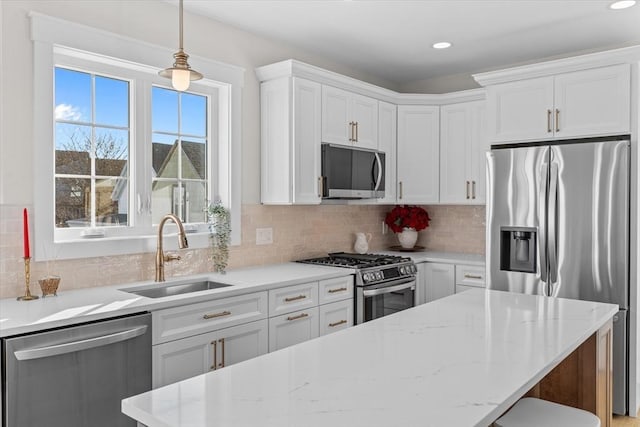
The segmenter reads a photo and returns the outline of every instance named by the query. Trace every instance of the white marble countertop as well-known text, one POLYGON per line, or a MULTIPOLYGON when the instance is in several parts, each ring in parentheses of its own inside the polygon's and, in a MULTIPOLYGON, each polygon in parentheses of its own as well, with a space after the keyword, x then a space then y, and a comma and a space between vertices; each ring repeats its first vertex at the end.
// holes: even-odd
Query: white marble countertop
MULTIPOLYGON (((135 313, 160 309, 227 297, 313 281, 345 276, 353 274, 351 269, 294 263, 285 263, 232 270, 223 275, 214 273, 168 278, 166 283, 185 283, 205 279, 234 285, 229 287, 160 298, 148 298, 125 292, 121 290, 156 284, 152 281, 66 291, 61 289, 56 296, 50 296, 27 302, 10 298, 0 300, 0 337, 4 337, 58 327, 68 326, 80 323, 135 313)), ((36 294, 36 290, 32 285, 32 293, 36 294)))
POLYGON ((433 262, 451 264, 459 264, 479 266, 485 266, 485 255, 448 252, 424 251, 407 252, 393 251, 384 251, 384 253, 408 257, 412 258, 413 261, 417 263, 426 262, 433 262))
POLYGON ((476 289, 448 297, 291 347, 123 400, 123 413, 150 427, 210 426, 223 427, 280 427, 284 426, 307 427, 386 427, 443 426, 452 427, 487 426, 583 342, 617 313, 616 305, 476 289))

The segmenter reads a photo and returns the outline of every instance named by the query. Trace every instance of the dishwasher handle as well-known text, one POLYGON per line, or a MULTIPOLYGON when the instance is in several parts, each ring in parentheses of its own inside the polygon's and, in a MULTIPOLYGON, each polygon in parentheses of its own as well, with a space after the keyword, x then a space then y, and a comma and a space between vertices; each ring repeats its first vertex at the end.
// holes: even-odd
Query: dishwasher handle
POLYGON ((132 329, 92 338, 61 344, 30 349, 15 351, 14 354, 16 359, 20 361, 37 359, 75 352, 89 349, 124 341, 140 336, 146 333, 148 326, 144 325, 132 329))

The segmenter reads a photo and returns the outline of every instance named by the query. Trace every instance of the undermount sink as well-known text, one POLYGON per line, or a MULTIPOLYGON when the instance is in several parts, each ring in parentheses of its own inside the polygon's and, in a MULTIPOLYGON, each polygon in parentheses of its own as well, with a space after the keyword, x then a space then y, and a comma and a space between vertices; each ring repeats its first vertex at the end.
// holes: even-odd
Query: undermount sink
POLYGON ((209 281, 199 281, 197 282, 174 284, 159 284, 156 286, 145 287, 144 289, 122 289, 123 291, 150 298, 160 298, 194 292, 215 289, 232 286, 233 285, 209 281))

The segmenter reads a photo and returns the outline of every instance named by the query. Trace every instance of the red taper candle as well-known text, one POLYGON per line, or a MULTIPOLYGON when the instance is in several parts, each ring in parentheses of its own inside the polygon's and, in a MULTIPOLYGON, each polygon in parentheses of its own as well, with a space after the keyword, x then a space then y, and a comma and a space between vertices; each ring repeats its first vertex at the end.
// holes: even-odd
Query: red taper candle
POLYGON ((24 242, 24 258, 30 258, 29 234, 28 217, 28 213, 26 207, 23 211, 23 220, 24 242))

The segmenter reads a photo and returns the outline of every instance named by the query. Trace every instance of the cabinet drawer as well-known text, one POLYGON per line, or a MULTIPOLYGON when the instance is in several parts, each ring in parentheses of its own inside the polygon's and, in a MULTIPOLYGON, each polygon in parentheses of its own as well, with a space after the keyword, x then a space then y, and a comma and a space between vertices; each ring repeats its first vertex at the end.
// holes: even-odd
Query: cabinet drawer
POLYGON ((312 339, 318 337, 319 331, 319 310, 317 306, 312 308, 303 310, 275 317, 269 319, 269 351, 271 352, 312 339))
POLYGON ((353 298, 319 306, 319 335, 321 336, 347 328, 353 325, 354 318, 353 305, 353 298))
POLYGON ((269 291, 269 317, 276 316, 318 305, 318 282, 303 283, 305 284, 296 285, 275 289, 269 291))
POLYGON ((153 344, 165 342, 198 334, 266 318, 267 314, 267 292, 259 292, 250 294, 221 299, 156 311, 152 313, 153 325, 153 344))
POLYGON ((354 298, 353 280, 354 282, 353 276, 350 276, 324 280, 319 281, 319 303, 322 304, 354 298))
POLYGON ((479 287, 485 288, 485 267, 479 266, 456 265, 456 285, 463 285, 479 287))

